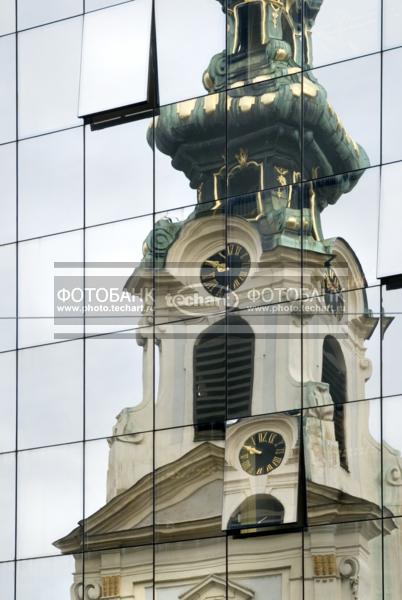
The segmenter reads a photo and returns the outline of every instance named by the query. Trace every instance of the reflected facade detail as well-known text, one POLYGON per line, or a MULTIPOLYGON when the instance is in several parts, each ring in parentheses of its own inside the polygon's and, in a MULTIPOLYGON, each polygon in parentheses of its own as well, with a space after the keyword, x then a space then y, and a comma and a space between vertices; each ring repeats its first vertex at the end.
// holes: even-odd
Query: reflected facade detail
MULTIPOLYGON (((7 226, 4 279, 18 301, 6 301, 0 324, 11 341, 17 319, 15 347, 10 340, 0 354, 0 386, 7 431, 0 449, 1 504, 6 533, 0 543, 0 573, 8 600, 33 600, 43 587, 62 600, 399 600, 402 596, 402 435, 399 431, 402 397, 400 370, 401 294, 375 280, 376 247, 370 236, 378 230, 380 199, 386 181, 371 149, 381 147, 360 123, 358 113, 376 105, 365 69, 373 56, 355 57, 368 44, 351 8, 350 28, 356 39, 354 55, 345 42, 337 64, 315 65, 315 31, 340 18, 340 8, 325 0, 207 0, 190 21, 187 0, 143 1, 152 16, 152 47, 167 38, 160 2, 170 2, 178 45, 181 27, 194 27, 194 47, 201 42, 196 20, 219 10, 226 27, 226 43, 199 74, 205 93, 190 99, 166 88, 169 77, 161 75, 161 97, 174 98, 174 102, 101 128, 77 123, 76 106, 70 115, 65 97, 63 119, 40 110, 41 119, 32 118, 23 88, 16 139, 6 141, 16 152, 18 211, 16 242, 9 243, 11 228, 7 226), (360 63, 362 98, 343 101, 350 64, 360 63), (84 292, 75 315, 55 312, 71 287, 84 292), (118 302, 104 301, 96 296, 110 288, 118 302), (42 178, 49 164, 58 166, 45 183, 42 178), (88 289, 103 307, 95 312, 88 289), (57 208, 71 198, 70 210, 57 208), (58 156, 49 159, 53 141, 58 156), (71 122, 71 132, 60 132, 71 122)), ((63 21, 51 24, 54 9, 44 3, 39 16, 15 24, 33 22, 32 29, 6 34, 22 45, 16 89, 27 77, 28 46, 43 33, 46 46, 63 47, 63 21)), ((134 1, 92 0, 86 10, 108 30, 108 11, 135 10, 134 1)), ((67 38, 85 17, 76 6, 73 14, 64 14, 67 38)), ((61 70, 78 79, 80 61, 71 57, 61 70)), ((107 100, 89 88, 98 106, 107 100)), ((119 81, 133 94, 131 82, 119 81)))

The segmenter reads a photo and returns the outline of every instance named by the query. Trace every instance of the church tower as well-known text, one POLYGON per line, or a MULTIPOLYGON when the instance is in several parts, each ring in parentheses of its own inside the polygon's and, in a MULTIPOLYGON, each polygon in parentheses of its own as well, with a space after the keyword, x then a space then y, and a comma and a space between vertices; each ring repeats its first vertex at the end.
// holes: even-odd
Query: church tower
POLYGON ((396 553, 401 533, 392 519, 394 506, 402 505, 401 497, 380 498, 381 459, 391 466, 397 459, 391 449, 382 449, 369 432, 369 408, 362 400, 372 371, 365 344, 379 325, 370 310, 361 263, 346 239, 326 238, 321 226, 321 213, 354 188, 370 163, 363 147, 348 134, 322 86, 313 74, 312 30, 322 2, 318 0, 219 0, 227 19, 227 50, 213 57, 202 77, 207 95, 161 108, 148 133, 148 142, 172 158, 172 166, 188 178, 198 202, 185 221, 160 218, 144 241, 143 258, 125 285, 128 292, 143 299, 142 326, 137 340, 144 352, 143 403, 120 412, 110 442, 107 499, 104 507, 82 523, 86 549, 91 551, 82 583, 81 528, 55 543, 62 552, 76 552, 77 569, 71 600, 107 598, 150 598, 153 580, 155 593, 170 598, 269 598, 275 600, 378 599, 381 582, 373 580, 373 565, 379 560, 382 536, 394 536, 396 553), (149 554, 152 542, 161 545, 156 557, 149 554), (151 414, 154 418, 154 432, 145 432, 151 414), (383 531, 380 518, 388 515, 388 530, 383 531))

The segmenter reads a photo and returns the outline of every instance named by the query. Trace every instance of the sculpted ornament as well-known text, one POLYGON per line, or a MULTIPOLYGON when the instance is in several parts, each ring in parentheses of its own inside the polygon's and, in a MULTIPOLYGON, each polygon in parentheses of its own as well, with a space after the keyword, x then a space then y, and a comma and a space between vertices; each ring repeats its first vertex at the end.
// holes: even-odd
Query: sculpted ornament
POLYGON ((348 579, 350 584, 352 595, 353 600, 359 600, 359 575, 360 567, 359 563, 357 559, 353 557, 343 558, 340 564, 339 568, 341 576, 345 579, 348 579))

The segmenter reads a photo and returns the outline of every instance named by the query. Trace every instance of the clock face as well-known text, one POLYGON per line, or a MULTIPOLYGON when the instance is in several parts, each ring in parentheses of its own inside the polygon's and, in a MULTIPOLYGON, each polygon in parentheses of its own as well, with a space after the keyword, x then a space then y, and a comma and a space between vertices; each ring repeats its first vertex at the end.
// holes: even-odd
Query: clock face
POLYGON ((263 430, 255 433, 247 438, 244 442, 239 454, 239 459, 241 466, 248 474, 256 476, 261 475, 266 475, 270 473, 281 465, 285 454, 286 446, 284 439, 280 434, 272 431, 263 430))
POLYGON ((219 251, 204 261, 201 267, 200 279, 205 289, 211 294, 218 297, 223 297, 230 291, 235 291, 240 287, 247 277, 250 267, 250 257, 246 249, 239 244, 235 243, 228 243, 226 248, 219 251))

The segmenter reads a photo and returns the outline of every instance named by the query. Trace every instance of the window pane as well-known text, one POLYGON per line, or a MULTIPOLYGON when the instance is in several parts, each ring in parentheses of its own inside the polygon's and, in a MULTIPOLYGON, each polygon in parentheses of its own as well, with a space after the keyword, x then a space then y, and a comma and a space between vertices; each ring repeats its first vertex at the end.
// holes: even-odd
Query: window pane
MULTIPOLYGON (((187 0, 156 0, 155 4, 158 60, 158 70, 160 103, 165 104, 206 94, 207 92, 203 83, 203 73, 214 55, 222 52, 225 48, 225 16, 219 3, 214 0, 208 0, 200 2, 196 6, 187 0), (180 36, 172 44, 172 24, 180 30, 180 36)), ((219 73, 225 82, 225 60, 223 55, 220 63, 223 67, 223 72, 219 73)))
POLYGON ((292 533, 285 535, 278 535, 242 538, 238 539, 232 537, 228 538, 228 583, 229 593, 235 594, 235 585, 243 589, 242 597, 258 600, 263 600, 267 598, 290 600, 300 600, 303 596, 302 592, 303 580, 303 571, 302 554, 303 542, 301 533, 292 533))
POLYGON ((400 199, 400 192, 402 180, 402 163, 396 163, 394 164, 382 166, 381 173, 381 187, 380 222, 378 244, 378 277, 386 277, 402 274, 402 240, 401 236, 392 234, 396 223, 402 219, 402 205, 400 199))
POLYGON ((77 441, 83 439, 83 377, 82 372, 83 350, 81 341, 76 341, 23 350, 19 354, 19 372, 18 425, 19 448, 25 448, 77 441))
POLYGON ((15 0, 3 0, 0 4, 0 35, 2 35, 13 32, 15 29, 15 0))
POLYGON ((356 170, 360 168, 378 164, 380 159, 380 85, 381 66, 380 55, 374 55, 314 70, 311 74, 314 79, 304 80, 304 159, 305 167, 304 178, 308 179, 356 170), (315 88, 315 78, 328 94, 324 97, 315 88))
POLYGON ((382 159, 384 163, 402 159, 402 151, 400 142, 402 135, 402 125, 400 117, 400 107, 402 103, 402 83, 396 74, 402 72, 402 48, 396 50, 388 51, 383 54, 383 93, 382 122, 383 126, 382 139, 382 159))
POLYGON ((387 291, 383 286, 383 301, 384 313, 382 321, 384 332, 382 343, 383 391, 384 396, 402 394, 402 371, 400 367, 400 351, 402 335, 402 289, 387 291))
POLYGON ((308 523, 330 523, 346 521, 355 521, 379 518, 382 514, 381 475, 381 449, 378 438, 374 437, 372 432, 377 435, 381 430, 381 404, 379 400, 348 402, 341 406, 330 405, 305 410, 303 422, 306 464, 308 523), (322 488, 334 490, 327 494, 322 488), (366 427, 370 419, 370 431, 366 427))
POLYGON ((111 6, 124 2, 124 0, 85 0, 85 11, 88 12, 94 10, 111 6))
MULTIPOLYGON (((17 562, 16 600, 37 600, 39 589, 41 600, 51 600, 56 597, 59 600, 71 600, 70 589, 73 582, 74 562, 73 556, 59 556, 17 562)), ((82 581, 82 576, 75 576, 74 581, 78 588, 82 581)))
POLYGON ((15 453, 5 454, 0 455, 0 505, 2 528, 2 534, 0 538, 0 561, 13 560, 15 552, 15 453))
POLYGON ((151 430, 153 422, 153 386, 152 382, 153 362, 153 347, 152 326, 148 329, 141 329, 127 332, 127 337, 101 336, 86 339, 86 376, 85 380, 86 388, 85 404, 86 418, 86 438, 92 438, 151 430))
POLYGON ((399 424, 402 416, 402 395, 390 398, 384 398, 383 401, 383 475, 384 497, 384 511, 390 510, 393 515, 402 516, 402 504, 400 495, 396 490, 400 491, 402 472, 401 468, 402 434, 399 424))
POLYGON ((223 442, 209 443, 199 443, 194 441, 194 427, 182 427, 155 432, 155 531, 156 541, 173 541, 222 535, 222 517, 224 454, 223 442), (182 492, 178 497, 178 483, 188 481, 188 476, 192 481, 192 486, 180 485, 182 492), (195 521, 198 527, 193 527, 195 521))
POLYGON ((82 18, 75 18, 23 32, 19 35, 19 134, 21 138, 81 124, 77 115, 82 27, 82 18))
POLYGON ((15 36, 11 35, 0 38, 0 85, 2 92, 0 96, 0 143, 11 141, 16 139, 16 79, 15 36))
POLYGON ((323 2, 315 22, 312 35, 313 41, 313 60, 314 66, 322 65, 368 54, 380 50, 381 42, 381 0, 340 0, 336 2, 323 2))
POLYGON ((82 13, 83 0, 36 0, 33 4, 32 0, 18 0, 18 28, 19 30, 62 19, 82 13))
POLYGON ((73 529, 83 516, 83 449, 82 444, 74 444, 20 452, 18 463, 18 492, 17 518, 18 522, 17 557, 22 558, 59 554, 54 542, 73 529))
POLYGON ((97 224, 152 213, 153 207, 153 148, 147 142, 147 130, 152 121, 146 120, 139 121, 100 130, 91 131, 89 127, 86 128, 86 221, 87 225, 97 224))
POLYGON ((146 101, 147 96, 152 4, 151 0, 136 0, 115 7, 87 14, 84 20, 79 115, 82 116, 146 101))
MULTIPOLYGON (((377 243, 380 197, 380 168, 370 168, 360 172, 357 178, 355 173, 345 173, 334 178, 319 180, 314 186, 314 201, 321 208, 320 215, 323 236, 326 241, 334 238, 343 238, 351 247, 360 262, 362 271, 369 286, 378 284, 377 273, 377 243), (364 227, 356 226, 362 219, 364 214, 364 227)), ((347 286, 356 287, 356 282, 348 281, 347 286)))
POLYGON ((83 223, 83 137, 81 128, 23 141, 19 145, 19 235, 20 239, 40 236, 81 227, 83 223))
POLYGON ((400 25, 402 17, 402 5, 400 0, 383 0, 383 48, 385 49, 395 47, 402 45, 402 33, 400 25))
POLYGON ((0 452, 10 451, 15 448, 16 399, 16 359, 15 352, 0 353, 0 412, 1 416, 0 423, 0 452))
POLYGON ((16 246, 13 244, 0 247, 0 350, 7 350, 15 348, 16 340, 16 324, 15 320, 16 314, 16 246))
MULTIPOLYGON (((105 333, 139 327, 142 316, 140 308, 143 300, 139 298, 133 299, 125 290, 125 286, 134 269, 142 259, 144 240, 148 232, 152 231, 152 216, 140 217, 106 225, 89 228, 86 233, 86 259, 89 264, 86 269, 86 287, 111 288, 111 294, 109 295, 110 305, 113 305, 113 297, 117 296, 122 298, 123 311, 106 310, 108 303, 106 302, 102 312, 87 310, 85 319, 86 333, 97 335, 105 333)), ((152 286, 148 289, 152 291, 152 286)))
POLYGON ((54 320, 55 312, 55 275, 60 288, 67 286, 82 287, 82 270, 81 265, 83 254, 83 246, 82 231, 41 238, 20 243, 19 248, 19 346, 28 346, 51 342, 57 339, 65 339, 82 335, 82 321, 81 302, 76 302, 72 305, 81 308, 77 313, 57 313, 59 318, 56 324, 54 320), (79 263, 78 267, 57 267, 54 263, 79 263))
POLYGON ((2 593, 4 596, 4 600, 15 600, 14 590, 15 570, 15 562, 9 562, 7 563, 0 563, 0 579, 2 583, 2 593))
POLYGON ((85 546, 88 551, 102 544, 116 544, 115 540, 122 540, 115 545, 136 546, 152 543, 153 536, 153 433, 148 433, 85 442, 85 546))
POLYGON ((16 240, 16 144, 8 144, 0 147, 0 209, 2 216, 0 223, 0 244, 12 242, 16 240))

